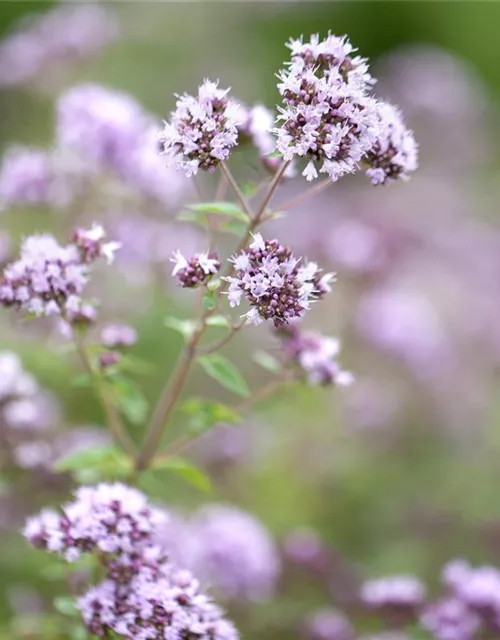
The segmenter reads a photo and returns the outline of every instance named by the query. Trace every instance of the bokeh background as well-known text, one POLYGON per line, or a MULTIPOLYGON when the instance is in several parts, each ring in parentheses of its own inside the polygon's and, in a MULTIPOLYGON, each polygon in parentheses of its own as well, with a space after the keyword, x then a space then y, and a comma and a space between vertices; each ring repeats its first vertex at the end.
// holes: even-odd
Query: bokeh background
MULTIPOLYGON (((161 121, 174 105, 173 92, 193 91, 202 77, 217 77, 241 100, 273 107, 278 99, 275 76, 287 54, 284 44, 291 37, 318 32, 346 33, 371 64, 379 95, 399 103, 421 146, 421 168, 409 183, 373 188, 363 176, 346 178, 269 227, 302 253, 339 273, 333 294, 307 317, 307 326, 342 338, 344 364, 357 379, 349 389, 313 389, 296 386, 255 407, 242 429, 218 432, 191 453, 214 477, 214 488, 208 496, 169 476, 158 475, 149 488, 157 498, 174 507, 193 508, 206 501, 231 502, 259 516, 281 548, 293 530, 311 528, 336 557, 327 587, 312 573, 285 566, 277 595, 265 604, 228 606, 247 636, 283 637, 300 633, 303 617, 321 606, 340 605, 354 578, 409 572, 435 585, 442 565, 453 556, 495 565, 500 563, 500 510, 498 498, 500 444, 499 415, 500 314, 499 119, 500 2, 369 2, 348 0, 327 2, 115 2, 104 5, 116 14, 121 35, 99 54, 28 86, 0 88, 0 149, 18 143, 51 147, 54 134, 54 104, 58 94, 75 83, 94 82, 130 93, 161 121)), ((41 555, 27 549, 18 531, 26 514, 67 494, 69 485, 44 473, 34 483, 27 470, 11 469, 1 479, 0 623, 6 637, 39 637, 40 629, 24 631, 12 616, 39 608, 61 589, 57 579, 50 579, 41 555)), ((166 276, 133 278, 138 265, 118 264, 118 271, 108 283, 107 317, 129 320, 140 336, 134 353, 155 366, 140 382, 146 400, 154 400, 182 345, 178 335, 165 328, 163 318, 170 313, 188 316, 192 299, 177 292, 166 276)), ((0 321, 2 347, 20 353, 25 367, 57 398, 62 424, 102 426, 102 415, 91 391, 69 383, 79 367, 56 347, 57 341, 46 326, 34 330, 5 312, 0 321)), ((258 388, 265 375, 251 359, 255 349, 277 350, 277 343, 261 326, 238 339, 224 352, 240 365, 252 388, 258 388)), ((22 210, 2 212, 1 224, 15 245, 21 234, 49 230, 60 233, 69 225, 57 212, 22 210)), ((22 16, 52 8, 54 3, 0 2, 0 31, 5 37, 22 16)), ((229 398, 198 371, 190 379, 190 391, 229 398)), ((235 160, 235 173, 245 180, 257 172, 255 160, 235 160)), ((277 197, 278 203, 304 188, 303 182, 289 182, 277 197)), ((124 211, 100 213, 97 199, 95 218, 119 224, 124 211)), ((165 235, 165 249, 175 241, 165 235)), ((210 193, 212 182, 201 185, 210 193)))

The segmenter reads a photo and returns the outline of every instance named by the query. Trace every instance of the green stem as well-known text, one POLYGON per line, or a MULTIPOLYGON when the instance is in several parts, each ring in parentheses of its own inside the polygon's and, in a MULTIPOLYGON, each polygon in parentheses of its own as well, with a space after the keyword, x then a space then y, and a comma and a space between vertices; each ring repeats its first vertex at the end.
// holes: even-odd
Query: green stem
MULTIPOLYGON (((189 339, 177 364, 172 374, 165 385, 154 411, 147 430, 144 442, 136 458, 135 465, 135 475, 148 468, 162 439, 165 428, 181 393, 193 362, 196 358, 198 345, 207 327, 206 320, 218 309, 218 303, 215 309, 203 311, 198 321, 198 326, 189 339)), ((289 163, 284 162, 279 169, 272 180, 255 216, 253 216, 251 208, 229 169, 225 163, 221 163, 221 168, 223 173, 241 205, 249 217, 247 227, 236 251, 238 254, 247 244, 252 232, 257 228, 276 189, 289 163)), ((219 303, 222 292, 220 288, 216 296, 219 303)), ((231 275, 234 268, 232 264, 227 275, 231 275)), ((233 331, 224 345, 234 336, 233 331)))
POLYGON ((281 204, 278 205, 278 209, 286 211, 293 207, 297 205, 304 200, 319 193, 325 189, 332 184, 331 179, 325 179, 312 187, 302 192, 281 204))
POLYGON ((195 358, 197 346, 206 328, 206 319, 212 312, 205 312, 201 318, 199 327, 194 332, 188 341, 179 360, 171 376, 164 387, 154 411, 146 433, 144 443, 136 459, 135 467, 138 472, 147 469, 162 438, 164 429, 169 419, 184 385, 192 363, 195 358))
POLYGON ((93 367, 83 339, 81 335, 76 332, 74 339, 76 350, 85 369, 91 377, 93 381, 107 418, 107 424, 112 434, 114 439, 123 449, 127 453, 132 456, 135 455, 135 447, 133 442, 126 430, 121 418, 120 414, 115 404, 109 396, 106 388, 101 378, 95 371, 93 367))
POLYGON ((243 210, 248 216, 250 219, 252 216, 252 210, 250 205, 248 201, 240 188, 226 163, 222 162, 220 165, 222 171, 229 185, 233 191, 237 199, 243 210))
MULTIPOLYGON (((235 407, 235 411, 241 413, 248 410, 260 402, 265 399, 275 391, 282 385, 289 381, 288 378, 280 377, 275 378, 258 390, 249 398, 242 401, 235 407)), ((179 454, 186 450, 199 437, 198 433, 193 435, 183 436, 174 441, 169 445, 155 457, 155 461, 163 461, 179 454)))

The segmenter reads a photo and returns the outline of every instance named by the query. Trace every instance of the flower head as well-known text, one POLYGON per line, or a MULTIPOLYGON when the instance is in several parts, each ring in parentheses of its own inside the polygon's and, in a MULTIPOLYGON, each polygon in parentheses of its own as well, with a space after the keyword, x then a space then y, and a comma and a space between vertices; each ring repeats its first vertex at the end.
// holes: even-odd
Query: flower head
POLYGON ((264 320, 272 319, 276 327, 280 327, 288 323, 291 319, 302 317, 313 301, 321 297, 328 289, 328 276, 321 276, 319 267, 312 262, 301 265, 301 260, 295 257, 289 248, 280 244, 277 240, 264 241, 260 234, 255 234, 253 240, 248 249, 232 258, 236 275, 226 278, 230 283, 228 296, 231 307, 238 306, 244 296, 253 309, 245 315, 251 322, 258 324, 264 320))
POLYGON ((309 385, 327 385, 332 384, 342 386, 346 386, 352 383, 353 377, 350 372, 342 370, 337 359, 340 352, 340 341, 334 338, 328 337, 318 333, 300 330, 296 325, 290 325, 277 332, 281 339, 287 358, 298 367, 300 372, 305 378, 309 385))
POLYGON ((378 134, 374 145, 366 155, 364 159, 364 164, 369 167, 365 170, 367 175, 375 185, 390 182, 399 178, 406 179, 408 173, 417 169, 418 163, 418 148, 412 131, 405 126, 401 112, 395 107, 388 103, 382 102, 377 104, 377 114, 380 125, 378 134))
POLYGON ((164 519, 163 513, 149 506, 145 497, 141 492, 119 483, 113 484, 101 484, 96 487, 80 487, 75 493, 75 500, 63 507, 61 515, 54 512, 44 512, 39 516, 29 519, 24 530, 25 535, 34 546, 54 552, 70 561, 78 559, 82 553, 97 550, 104 554, 129 558, 151 542, 153 529, 164 519))
POLYGON ((77 603, 89 632, 100 637, 106 637, 111 634, 131 640, 154 639, 180 640, 184 638, 196 638, 200 640, 238 640, 238 634, 234 626, 224 618, 221 610, 201 591, 198 581, 187 571, 178 569, 169 563, 164 563, 154 580, 149 572, 141 571, 129 582, 123 585, 111 580, 107 580, 99 585, 91 588, 77 603))
POLYGON ((197 638, 201 640, 238 640, 238 633, 232 624, 224 618, 222 611, 203 593, 197 580, 187 571, 177 567, 169 561, 164 550, 154 544, 157 528, 165 519, 165 514, 151 506, 141 492, 119 483, 80 488, 76 492, 74 501, 64 506, 61 514, 54 511, 45 511, 27 522, 24 533, 33 546, 57 553, 69 561, 77 560, 83 553, 95 553, 105 567, 106 579, 89 590, 76 602, 89 632, 100 637, 116 636, 132 640, 197 638))
POLYGON ((278 88, 284 101, 277 120, 282 122, 275 130, 278 148, 286 161, 297 157, 309 161, 302 174, 310 181, 318 177, 318 171, 325 173, 334 181, 344 174, 355 170, 364 155, 373 147, 379 127, 375 111, 376 101, 366 94, 372 83, 365 60, 352 54, 354 50, 348 40, 330 34, 321 42, 316 34, 308 43, 301 40, 291 41, 288 45, 292 53, 291 60, 280 73, 278 88))
POLYGON ((93 262, 99 258, 104 257, 109 265, 114 261, 114 255, 121 245, 117 242, 104 242, 106 235, 104 228, 95 222, 90 229, 76 229, 73 235, 73 242, 78 249, 82 263, 87 264, 93 262))
POLYGON ((221 265, 219 260, 217 254, 208 252, 196 254, 188 261, 180 251, 176 251, 171 261, 175 264, 172 274, 176 276, 181 286, 185 288, 194 288, 205 284, 213 275, 219 271, 221 265))
POLYGON ((170 163, 190 176, 196 174, 198 169, 213 172, 221 162, 227 159, 238 138, 238 126, 241 122, 242 112, 238 105, 227 97, 229 90, 219 89, 216 82, 205 80, 198 90, 198 95, 194 97, 187 94, 178 97, 175 110, 171 115, 171 122, 166 122, 161 140, 164 153, 170 163))
POLYGON ((80 318, 83 303, 81 296, 88 279, 89 264, 102 255, 111 261, 117 243, 102 243, 104 231, 95 225, 91 230, 80 230, 75 233, 75 242, 66 246, 61 246, 52 235, 37 235, 26 238, 22 243, 20 256, 18 260, 6 266, 0 280, 0 303, 7 307, 14 307, 39 316, 62 315, 69 321, 80 318))

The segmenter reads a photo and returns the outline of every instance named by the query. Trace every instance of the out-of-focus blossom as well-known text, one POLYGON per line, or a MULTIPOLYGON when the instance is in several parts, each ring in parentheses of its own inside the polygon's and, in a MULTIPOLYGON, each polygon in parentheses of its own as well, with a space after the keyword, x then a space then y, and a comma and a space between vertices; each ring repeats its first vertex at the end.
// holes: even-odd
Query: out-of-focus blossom
POLYGON ((308 181, 318 177, 317 162, 320 166, 319 171, 327 174, 333 182, 344 174, 356 170, 362 158, 373 146, 380 131, 380 124, 376 115, 375 100, 366 94, 372 83, 365 60, 353 55, 354 49, 345 37, 338 37, 330 34, 321 42, 318 35, 312 36, 310 41, 292 40, 289 44, 292 54, 286 69, 280 72, 278 88, 283 100, 278 119, 281 123, 275 130, 278 148, 286 161, 298 157, 309 161, 303 173, 308 181))
POLYGON ((176 277, 181 287, 188 288, 195 288, 205 284, 219 271, 221 264, 217 254, 207 252, 196 254, 187 260, 178 249, 171 260, 174 264, 172 275, 176 277))
POLYGON ((109 9, 97 4, 83 4, 72 6, 61 6, 42 14, 38 14, 20 23, 17 29, 0 42, 0 87, 19 85, 40 81, 40 77, 44 72, 66 66, 70 63, 95 55, 107 44, 117 37, 118 27, 115 16, 109 9))
POLYGON ((148 119, 141 106, 131 97, 124 93, 110 90, 96 84, 85 84, 72 87, 59 98, 57 106, 57 145, 61 148, 69 148, 101 167, 121 170, 129 155, 135 151, 147 129, 148 119))
POLYGON ((217 83, 206 79, 198 90, 197 97, 186 94, 178 97, 176 108, 172 113, 170 122, 166 122, 161 139, 164 153, 168 163, 185 172, 188 177, 197 173, 198 169, 213 172, 221 162, 227 160, 232 149, 238 142, 238 127, 242 122, 242 113, 239 105, 227 97, 229 90, 219 89, 217 83))
MULTIPOLYGON (((142 281, 148 277, 152 271, 166 277, 169 260, 176 249, 187 255, 192 255, 197 252, 200 239, 195 229, 185 225, 173 224, 163 220, 158 220, 135 213, 123 213, 112 218, 109 225, 114 237, 122 244, 117 259, 129 278, 142 281)), ((165 278, 165 282, 169 282, 170 278, 165 278)))
POLYGON ((338 611, 332 608, 318 610, 306 620, 305 627, 305 633, 310 640, 355 640, 356 636, 355 630, 347 618, 338 611))
POLYGON ((371 609, 380 609, 384 608, 397 609, 415 609, 423 603, 426 595, 426 591, 425 587, 421 581, 413 576, 407 575, 398 575, 387 577, 369 580, 362 585, 360 596, 362 603, 367 607, 371 609))
POLYGON ((417 169, 418 163, 418 148, 413 133, 405 126, 401 112, 395 107, 388 103, 378 103, 376 111, 379 121, 379 127, 376 142, 366 155, 363 162, 368 166, 366 173, 371 180, 373 184, 383 184, 398 179, 407 179, 408 173, 417 169))
POLYGON ((124 348, 133 346, 137 340, 137 331, 132 327, 125 324, 108 324, 101 330, 100 341, 103 346, 110 348, 124 348))
POLYGON ((492 615, 500 626, 500 570, 491 566, 472 567, 463 561, 453 561, 444 567, 443 576, 445 583, 455 596, 472 608, 479 612, 492 615))
POLYGON ((391 52, 381 58, 377 64, 377 93, 387 99, 393 101, 402 108, 406 118, 416 132, 423 159, 421 166, 424 171, 441 172, 450 168, 477 166, 490 156, 492 150, 489 135, 487 112, 488 94, 476 69, 468 66, 467 62, 440 48, 428 45, 409 45, 391 52))
POLYGON ((441 319, 426 297, 417 292, 405 291, 397 286, 383 290, 369 292, 361 301, 357 311, 356 323, 360 333, 376 347, 394 354, 408 364, 417 375, 424 377, 434 371, 436 367, 443 367, 450 355, 449 346, 441 319))
POLYGON ((295 325, 288 325, 278 331, 285 353, 285 357, 299 368, 300 373, 310 385, 328 385, 349 386, 354 379, 350 372, 342 370, 337 359, 340 352, 340 340, 325 336, 319 333, 303 330, 295 325))
POLYGON ((320 573, 328 572, 330 568, 330 562, 329 551, 325 546, 315 531, 307 528, 302 528, 294 530, 287 534, 283 544, 283 548, 286 558, 293 563, 307 568, 320 573))
POLYGON ((196 574, 202 582, 213 587, 224 598, 234 600, 260 600, 268 598, 273 594, 280 569, 280 562, 278 552, 269 534, 261 523, 250 514, 236 508, 217 504, 209 504, 196 511, 191 518, 185 519, 180 516, 173 516, 159 532, 159 542, 177 563, 186 566, 196 574))
POLYGON ((444 598, 425 607, 420 617, 420 622, 423 628, 430 632, 438 640, 471 640, 477 637, 476 634, 479 630, 481 623, 480 617, 473 611, 462 601, 456 598, 444 598))
POLYGON ((248 513, 232 507, 221 505, 208 505, 201 508, 191 522, 199 543, 195 561, 195 573, 218 589, 228 598, 258 600, 270 597, 274 591, 280 568, 280 563, 277 550, 268 532, 258 520, 248 513))
POLYGON ((310 307, 311 302, 318 299, 331 290, 330 283, 333 278, 332 274, 319 275, 321 271, 315 263, 310 262, 301 265, 300 260, 294 256, 289 248, 280 244, 277 240, 265 241, 260 234, 255 234, 249 248, 231 259, 237 275, 226 278, 230 283, 228 294, 229 303, 233 307, 238 306, 244 296, 253 308, 245 315, 251 323, 259 324, 265 320, 272 319, 276 327, 282 327, 295 318, 301 318, 310 307))
POLYGON ((35 206, 44 206, 59 209, 69 204, 73 195, 72 186, 68 176, 56 160, 54 155, 44 150, 31 147, 15 146, 8 149, 3 158, 0 168, 0 209, 6 209, 12 207, 35 206))

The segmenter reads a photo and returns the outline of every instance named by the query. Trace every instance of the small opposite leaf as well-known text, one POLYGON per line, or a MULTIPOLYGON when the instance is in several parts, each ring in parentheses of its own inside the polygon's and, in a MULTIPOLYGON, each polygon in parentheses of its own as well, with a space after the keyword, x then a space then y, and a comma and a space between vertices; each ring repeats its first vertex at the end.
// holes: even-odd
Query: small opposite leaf
POLYGON ((199 212, 191 211, 183 211, 175 218, 179 221, 184 222, 191 222, 198 225, 203 228, 207 228, 207 219, 206 215, 199 212))
POLYGON ((166 326, 176 331, 181 334, 186 341, 191 337, 196 329, 196 324, 193 320, 185 319, 181 319, 171 316, 166 317, 164 322, 166 326))
POLYGON ((280 371, 282 367, 279 361, 275 357, 271 355, 266 352, 259 350, 253 354, 253 360, 263 368, 272 373, 276 373, 280 371))
POLYGON ((243 221, 248 222, 248 216, 242 209, 232 202, 211 202, 207 203, 199 203, 188 206, 188 209, 195 212, 199 212, 207 214, 214 214, 224 216, 243 221))
POLYGON ((110 380, 109 384, 117 398, 117 403, 120 410, 127 419, 133 424, 139 425, 145 422, 148 411, 148 403, 144 395, 138 386, 134 382, 127 378, 116 376, 110 380))
POLYGON ((238 369, 227 358, 217 353, 200 357, 199 361, 206 373, 219 382, 223 386, 234 393, 241 396, 246 397, 250 396, 250 391, 244 379, 238 369))
POLYGON ((219 327, 227 327, 227 328, 231 327, 230 320, 226 317, 222 315, 214 315, 208 317, 205 321, 206 326, 219 327))
POLYGON ((241 416, 236 410, 229 406, 221 403, 209 401, 202 398, 191 398, 185 402, 182 408, 185 413, 190 416, 189 430, 190 434, 199 435, 211 429, 219 424, 238 424, 241 420, 241 416))
POLYGON ((214 310, 217 306, 218 302, 217 297, 215 291, 208 291, 204 294, 203 299, 203 307, 208 310, 210 311, 214 310))
POLYGON ((73 378, 71 381, 72 386, 77 387, 87 387, 92 385, 93 379, 92 375, 88 373, 81 373, 73 378))
POLYGON ((66 616, 72 617, 76 617, 79 613, 73 598, 68 596, 57 596, 54 600, 54 608, 60 613, 66 616))
POLYGON ((74 452, 62 457, 54 463, 53 467, 56 472, 70 472, 76 478, 84 478, 88 481, 92 481, 101 479, 113 479, 126 476, 132 470, 132 461, 123 452, 113 445, 107 446, 100 446, 74 452))
POLYGON ((171 471, 178 475, 199 489, 205 492, 209 492, 211 489, 211 482, 204 472, 189 462, 179 457, 170 457, 165 459, 153 462, 152 469, 157 470, 166 470, 171 471))
POLYGON ((232 220, 221 226, 221 231, 235 235, 239 237, 244 236, 247 230, 247 225, 239 220, 232 220))

